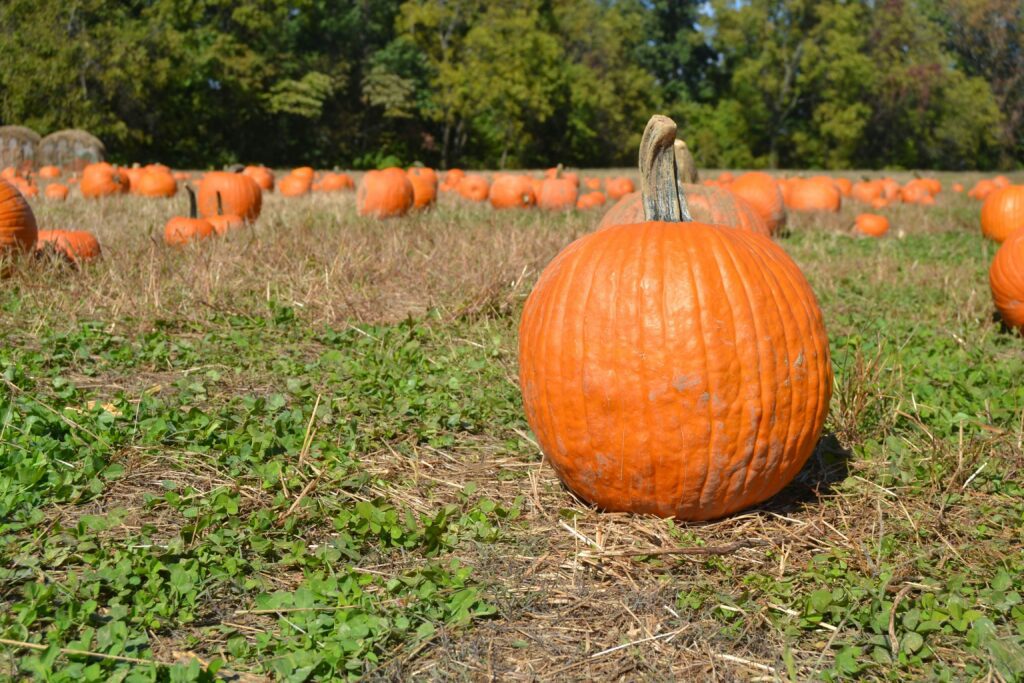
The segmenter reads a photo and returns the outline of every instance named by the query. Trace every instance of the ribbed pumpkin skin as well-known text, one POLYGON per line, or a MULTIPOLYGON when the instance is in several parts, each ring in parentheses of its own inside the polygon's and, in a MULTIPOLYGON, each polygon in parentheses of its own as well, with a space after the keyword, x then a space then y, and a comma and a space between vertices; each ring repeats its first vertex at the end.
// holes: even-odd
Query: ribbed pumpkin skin
POLYGON ((200 182, 197 197, 199 215, 203 217, 216 216, 221 210, 226 214, 238 215, 250 222, 256 221, 262 209, 262 190, 255 180, 246 174, 218 171, 214 171, 206 174, 200 182), (218 207, 217 196, 219 192, 221 196, 221 208, 218 207))
POLYGON ((858 215, 855 220, 855 227, 857 231, 863 234, 874 237, 880 237, 887 233, 890 227, 889 221, 886 217, 876 214, 864 213, 858 215))
POLYGON ((841 207, 841 192, 831 181, 820 179, 798 180, 791 184, 785 206, 790 209, 797 211, 818 212, 838 212, 841 207))
POLYGON ((984 236, 997 242, 1002 242, 1012 233, 1024 226, 1024 185, 1002 187, 988 194, 984 201, 981 212, 981 225, 984 236))
MULTIPOLYGON (((683 188, 689 210, 694 221, 742 229, 769 236, 771 233, 766 223, 746 201, 723 189, 710 186, 684 184, 683 188)), ((598 231, 616 225, 644 222, 645 219, 640 192, 634 192, 623 197, 607 211, 598 225, 598 231)))
POLYGON ((0 254, 13 249, 30 250, 37 240, 38 229, 33 211, 18 189, 6 180, 0 179, 0 254))
POLYGON ((489 190, 489 199, 492 206, 496 209, 519 208, 528 208, 534 205, 536 200, 529 177, 518 175, 502 175, 495 178, 489 190))
POLYGON ((827 336, 815 296, 795 263, 767 237, 704 224, 651 223, 614 227, 582 237, 562 251, 546 268, 526 303, 519 328, 520 382, 527 419, 549 461, 569 488, 600 508, 695 520, 715 519, 771 498, 794 477, 814 449, 826 415, 833 385, 827 336))
POLYGON ((990 287, 995 305, 1007 326, 1024 332, 1024 229, 1019 229, 1006 238, 998 250, 990 267, 989 275, 990 287))

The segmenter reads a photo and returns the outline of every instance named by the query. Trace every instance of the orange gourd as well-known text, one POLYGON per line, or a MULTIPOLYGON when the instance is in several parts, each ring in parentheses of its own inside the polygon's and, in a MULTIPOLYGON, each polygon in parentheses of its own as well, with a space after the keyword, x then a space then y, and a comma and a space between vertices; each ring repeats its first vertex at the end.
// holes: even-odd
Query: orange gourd
POLYGON ((312 184, 311 179, 302 175, 298 175, 294 173, 290 173, 279 181, 277 185, 277 190, 280 195, 287 197, 298 197, 308 194, 312 188, 312 184))
POLYGON ((597 191, 591 191, 581 195, 577 201, 577 209, 584 210, 605 206, 606 200, 604 193, 597 191))
POLYGON ((548 177, 542 183, 540 193, 537 198, 537 204, 539 208, 556 211, 562 211, 575 208, 578 194, 578 188, 571 178, 548 177))
POLYGON ((264 192, 272 192, 275 185, 275 178, 273 172, 268 168, 261 166, 254 166, 250 165, 243 168, 243 173, 251 177, 264 192))
POLYGON ((164 167, 153 166, 147 168, 133 180, 132 192, 142 196, 160 198, 171 198, 177 194, 177 182, 170 171, 164 167))
POLYGON ((626 195, 635 191, 635 185, 631 179, 623 177, 606 179, 605 188, 609 199, 617 201, 626 195))
POLYGON ((476 202, 481 202, 486 201, 489 195, 489 183, 483 176, 477 175, 467 175, 459 180, 457 188, 459 195, 465 199, 476 202))
POLYGON ((218 204, 218 214, 207 219, 216 234, 222 236, 239 229, 246 227, 246 222, 242 217, 234 214, 224 214, 222 200, 218 192, 217 198, 218 204))
POLYGON ((48 199, 59 201, 65 201, 68 195, 69 191, 68 187, 59 183, 51 183, 44 191, 44 196, 48 199))
POLYGON ((792 480, 814 450, 828 410, 833 381, 827 336, 818 303, 806 279, 789 255, 767 237, 700 223, 680 223, 672 152, 675 124, 661 116, 651 119, 641 144, 640 160, 646 221, 587 234, 566 247, 544 270, 524 306, 519 329, 519 378, 527 420, 547 459, 570 490, 602 509, 698 520, 718 518, 767 500, 792 480))
POLYGON ((83 197, 90 198, 96 198, 127 193, 129 189, 129 182, 127 176, 109 164, 104 162, 87 165, 83 171, 79 186, 83 197))
POLYGON ((438 189, 438 180, 435 172, 431 169, 423 167, 414 167, 407 170, 406 173, 413 188, 414 198, 414 208, 419 209, 425 209, 430 207, 436 202, 438 189))
POLYGON ((373 216, 379 218, 396 217, 405 215, 413 208, 415 199, 414 187, 405 172, 401 168, 393 167, 382 170, 367 172, 362 178, 357 191, 357 211, 360 216, 373 216))
POLYGON ((997 242, 1002 242, 1013 232, 1024 227, 1024 185, 1015 186, 1011 185, 997 189, 989 194, 982 205, 981 214, 981 228, 984 236, 997 242))
POLYGON ((839 212, 841 205, 841 192, 829 179, 817 179, 803 180, 795 179, 789 183, 788 198, 785 202, 786 207, 795 211, 814 212, 839 212))
POLYGON ((997 251, 990 266, 989 281, 994 304, 1007 326, 1024 332, 1024 228, 1015 231, 1007 237, 997 251))

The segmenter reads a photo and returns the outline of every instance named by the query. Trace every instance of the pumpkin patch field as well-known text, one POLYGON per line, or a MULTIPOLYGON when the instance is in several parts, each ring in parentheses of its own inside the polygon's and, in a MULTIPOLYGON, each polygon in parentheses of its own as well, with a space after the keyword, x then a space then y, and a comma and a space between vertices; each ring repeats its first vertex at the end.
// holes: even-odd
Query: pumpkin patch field
POLYGON ((91 175, 2 180, 0 184, 0 535, 0 679, 57 681, 470 680, 1020 681, 1024 675, 1024 339, 1020 333, 1024 272, 1019 173, 998 180, 981 173, 749 173, 692 169, 671 128, 660 147, 642 149, 638 168, 517 172, 328 172, 310 168, 204 172, 97 168, 91 175), (687 287, 687 306, 655 308, 646 294, 687 287), (713 383, 739 376, 734 403, 723 406, 713 383), (744 461, 717 459, 721 443, 754 454, 744 461), (699 407, 674 423, 677 392, 699 407), (702 454, 683 466, 664 457, 691 447, 702 454))

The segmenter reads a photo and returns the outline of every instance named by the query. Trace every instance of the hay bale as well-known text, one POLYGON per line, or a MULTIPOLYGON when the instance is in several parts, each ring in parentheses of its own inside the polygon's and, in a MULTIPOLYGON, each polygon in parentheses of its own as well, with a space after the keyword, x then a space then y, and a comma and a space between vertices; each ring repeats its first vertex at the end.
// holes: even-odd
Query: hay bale
POLYGON ((0 127, 0 168, 6 168, 12 165, 20 171, 32 170, 37 157, 38 147, 41 140, 39 135, 27 127, 11 125, 0 127))
POLYGON ((66 129, 51 134, 42 139, 39 145, 38 161, 42 165, 52 165, 60 167, 66 171, 79 172, 88 164, 104 161, 106 150, 102 142, 94 136, 82 130, 66 129))

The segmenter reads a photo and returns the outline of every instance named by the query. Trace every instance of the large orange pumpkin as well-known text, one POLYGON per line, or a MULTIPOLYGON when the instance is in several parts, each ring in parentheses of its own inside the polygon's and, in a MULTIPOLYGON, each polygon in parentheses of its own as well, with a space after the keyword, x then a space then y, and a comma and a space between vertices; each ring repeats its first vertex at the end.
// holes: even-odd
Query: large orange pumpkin
POLYGON ((357 191, 357 213, 362 216, 370 215, 380 218, 403 216, 414 206, 415 192, 411 181, 401 168, 393 167, 382 170, 367 172, 362 178, 357 191))
POLYGON ((1024 185, 1012 185, 994 190, 985 198, 981 211, 981 226, 984 236, 997 242, 1002 242, 1014 231, 1024 227, 1024 185))
POLYGON ((85 231, 71 230, 39 230, 36 246, 37 253, 52 250, 71 263, 78 264, 96 259, 101 256, 101 249, 99 243, 93 234, 85 231))
POLYGON ((432 169, 421 167, 415 167, 408 169, 407 175, 412 186, 414 194, 414 208, 421 209, 425 209, 431 207, 436 201, 438 189, 438 182, 437 177, 432 169))
POLYGON ((141 196, 161 198, 171 198, 177 194, 177 182, 170 171, 163 167, 154 166, 145 168, 132 182, 132 192, 141 196))
POLYGON ((565 484, 579 496, 605 510, 626 511, 695 520, 717 518, 762 502, 781 490, 800 470, 817 443, 831 397, 832 374, 827 337, 818 303, 803 274, 789 256, 767 237, 700 223, 682 223, 671 150, 676 124, 658 115, 647 125, 640 156, 646 222, 589 233, 568 246, 546 267, 525 304, 519 330, 519 377, 527 420, 547 458, 565 484))
POLYGON ((729 190, 749 203, 765 222, 774 235, 785 223, 786 215, 782 193, 775 179, 763 172, 748 172, 741 175, 729 185, 729 190))
POLYGON ((36 221, 33 211, 18 189, 6 180, 0 178, 0 257, 14 250, 30 250, 37 240, 38 230, 36 221))
POLYGON ((489 190, 489 199, 491 204, 495 209, 518 208, 527 208, 533 206, 536 200, 530 178, 520 175, 503 174, 495 178, 489 190))
POLYGON ((1007 237, 997 251, 990 267, 989 280, 994 303, 1004 322, 1010 327, 1024 332, 1024 228, 1015 231, 1007 237))
POLYGON ((262 210, 262 190, 253 178, 241 172, 214 171, 206 174, 200 181, 197 200, 199 214, 205 218, 218 215, 218 193, 221 197, 224 213, 237 215, 249 222, 255 222, 262 210))

